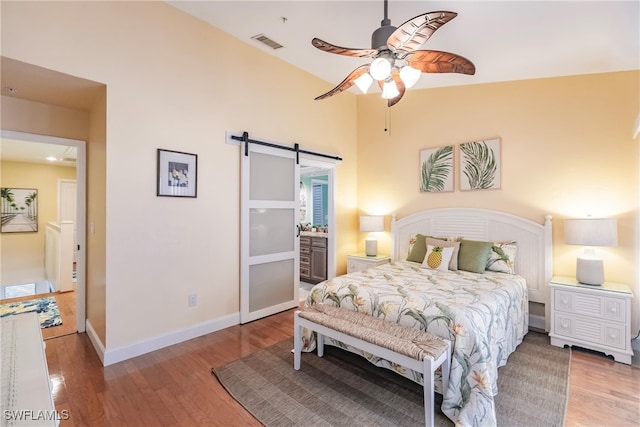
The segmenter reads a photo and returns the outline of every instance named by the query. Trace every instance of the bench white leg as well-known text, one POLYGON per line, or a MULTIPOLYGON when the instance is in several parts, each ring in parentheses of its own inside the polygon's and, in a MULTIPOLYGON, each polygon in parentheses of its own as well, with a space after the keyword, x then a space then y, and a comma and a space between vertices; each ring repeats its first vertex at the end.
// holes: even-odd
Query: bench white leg
POLYGON ((294 369, 299 371, 301 362, 301 352, 302 342, 301 337, 302 327, 299 323, 299 313, 296 311, 294 314, 294 369))
POLYGON ((317 332, 316 335, 316 341, 317 353, 318 357, 323 357, 324 351, 324 335, 321 334, 317 332))
POLYGON ((431 359, 427 357, 424 358, 423 375, 424 399, 425 422, 425 426, 430 427, 434 425, 434 371, 432 367, 431 359))
POLYGON ((444 360, 441 365, 442 387, 442 391, 443 399, 448 389, 449 383, 449 378, 451 362, 451 346, 450 342, 447 342, 447 346, 446 355, 444 360))

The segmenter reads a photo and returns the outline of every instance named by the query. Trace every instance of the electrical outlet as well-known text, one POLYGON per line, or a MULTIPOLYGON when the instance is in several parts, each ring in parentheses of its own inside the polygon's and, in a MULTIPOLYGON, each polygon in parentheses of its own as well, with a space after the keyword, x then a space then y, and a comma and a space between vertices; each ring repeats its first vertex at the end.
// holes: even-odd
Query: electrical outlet
POLYGON ((188 300, 188 306, 191 307, 195 307, 197 304, 197 294, 190 294, 188 300))

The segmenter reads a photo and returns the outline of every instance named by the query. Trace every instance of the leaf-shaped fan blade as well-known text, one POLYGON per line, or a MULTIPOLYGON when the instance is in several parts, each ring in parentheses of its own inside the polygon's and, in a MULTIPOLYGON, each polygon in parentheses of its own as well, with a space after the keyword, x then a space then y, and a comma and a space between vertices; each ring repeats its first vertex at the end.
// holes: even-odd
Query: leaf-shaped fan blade
POLYGON ((330 91, 315 98, 315 100, 318 100, 326 98, 341 92, 350 88, 354 83, 354 81, 364 74, 368 72, 370 64, 366 64, 357 68, 353 71, 338 85, 330 91))
POLYGON ((458 73, 471 75, 475 75, 475 67, 473 63, 464 57, 451 53, 432 50, 419 50, 408 56, 408 62, 411 67, 418 69, 425 73, 458 73))
POLYGON ((398 27, 389 37, 387 41, 387 45, 392 52, 396 52, 399 57, 418 49, 425 43, 436 30, 457 16, 457 13, 444 11, 436 11, 417 16, 407 21, 398 27))
POLYGON ((323 51, 330 53, 348 56, 353 57, 369 57, 377 53, 377 49, 355 49, 342 47, 334 45, 317 38, 313 38, 312 41, 312 45, 317 48, 323 51))
POLYGON ((405 94, 406 88, 404 83, 400 77, 399 71, 395 70, 392 73, 393 80, 395 81, 399 94, 395 97, 387 100, 388 102, 388 107, 391 107, 401 100, 404 94, 405 94))

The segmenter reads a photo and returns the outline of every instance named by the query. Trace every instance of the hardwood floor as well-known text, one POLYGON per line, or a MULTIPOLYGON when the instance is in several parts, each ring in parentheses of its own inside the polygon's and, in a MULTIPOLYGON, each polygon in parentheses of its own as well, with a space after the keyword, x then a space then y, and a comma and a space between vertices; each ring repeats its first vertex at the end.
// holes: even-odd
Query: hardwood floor
POLYGON ((62 325, 42 329, 42 334, 44 339, 47 340, 52 338, 70 334, 77 333, 75 312, 76 312, 76 295, 75 291, 70 291, 59 293, 59 292, 40 294, 9 299, 0 300, 0 303, 4 304, 14 302, 24 301, 52 296, 56 299, 56 303, 62 320, 62 325))
MULTIPOLYGON (((243 325, 238 325, 107 367, 102 366, 86 334, 74 334, 48 340, 46 350, 49 372, 54 384, 54 401, 58 411, 67 410, 70 418, 62 420, 60 427, 83 426, 255 426, 261 425, 228 394, 210 373, 210 367, 220 366, 292 336, 293 310, 243 325)), ((566 426, 637 426, 640 415, 640 368, 614 362, 599 354, 576 350, 572 354, 567 422, 566 426)))

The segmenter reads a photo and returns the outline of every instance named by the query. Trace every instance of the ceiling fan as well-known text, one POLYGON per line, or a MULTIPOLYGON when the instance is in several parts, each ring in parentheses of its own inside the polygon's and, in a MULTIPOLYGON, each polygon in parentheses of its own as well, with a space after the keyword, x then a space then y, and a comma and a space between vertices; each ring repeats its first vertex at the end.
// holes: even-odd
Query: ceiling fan
POLYGON ((315 98, 316 100, 323 99, 342 92, 355 84, 365 94, 375 79, 382 90, 382 98, 386 99, 389 107, 395 105, 403 96, 406 90, 416 84, 422 73, 458 73, 471 75, 475 74, 475 65, 464 57, 451 53, 432 50, 418 50, 436 30, 457 16, 456 12, 440 11, 426 13, 415 17, 396 27, 392 26, 388 16, 388 0, 384 0, 384 18, 381 22, 381 27, 375 30, 371 37, 371 49, 354 49, 337 46, 314 37, 311 45, 325 52, 354 57, 370 57, 375 59, 369 64, 362 65, 351 72, 343 81, 330 91, 315 98))

